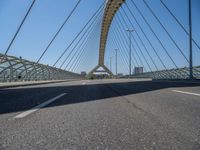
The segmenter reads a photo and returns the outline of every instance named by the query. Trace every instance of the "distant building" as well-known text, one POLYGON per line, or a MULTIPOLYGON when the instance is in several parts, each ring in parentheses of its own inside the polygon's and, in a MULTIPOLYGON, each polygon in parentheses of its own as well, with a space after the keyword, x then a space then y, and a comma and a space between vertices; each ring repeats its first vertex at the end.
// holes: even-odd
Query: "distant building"
POLYGON ((81 76, 86 76, 88 74, 84 71, 82 71, 81 74, 81 76))
POLYGON ((139 74, 143 73, 143 67, 135 67, 134 70, 134 74, 139 74))

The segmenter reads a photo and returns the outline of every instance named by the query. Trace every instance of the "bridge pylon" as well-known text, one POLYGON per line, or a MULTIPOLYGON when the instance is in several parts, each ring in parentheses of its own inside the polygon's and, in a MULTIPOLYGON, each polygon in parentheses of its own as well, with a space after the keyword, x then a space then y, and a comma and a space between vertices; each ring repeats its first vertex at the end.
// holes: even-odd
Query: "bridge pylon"
POLYGON ((118 10, 125 1, 126 0, 107 0, 106 6, 104 11, 104 15, 101 30, 101 36, 100 40, 99 55, 99 62, 97 66, 88 74, 88 77, 91 77, 95 72, 99 72, 98 70, 101 66, 104 70, 104 72, 109 74, 111 76, 109 77, 114 77, 113 73, 104 65, 104 60, 105 50, 107 39, 108 34, 110 26, 115 15, 118 10))
POLYGON ((95 72, 102 72, 106 74, 107 73, 111 78, 115 76, 113 74, 104 64, 102 65, 98 65, 88 73, 87 77, 89 78, 93 76, 95 72), (97 70, 100 68, 104 69, 100 71, 97 70))

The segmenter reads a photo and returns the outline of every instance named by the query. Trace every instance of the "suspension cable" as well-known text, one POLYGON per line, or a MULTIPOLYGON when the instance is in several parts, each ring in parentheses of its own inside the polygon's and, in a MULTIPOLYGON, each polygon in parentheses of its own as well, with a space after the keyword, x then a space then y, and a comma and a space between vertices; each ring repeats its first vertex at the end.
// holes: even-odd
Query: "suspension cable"
MULTIPOLYGON (((166 71, 167 69, 167 67, 166 66, 159 55, 152 43, 144 31, 137 19, 126 3, 125 3, 127 8, 131 15, 134 19, 136 23, 142 32, 144 36, 148 42, 158 58, 159 58, 159 60, 164 68, 165 68, 166 71)), ((158 38, 156 34, 154 32, 152 28, 148 23, 142 14, 141 15, 142 17, 145 22, 151 31, 159 42, 163 48, 164 52, 165 52, 172 62, 173 62, 172 58, 171 57, 165 48, 165 46, 164 48, 161 42, 158 38)), ((122 6, 122 10, 125 12, 124 8, 122 6)), ((175 66, 177 69, 176 65, 175 66)), ((170 73, 171 75, 171 72, 170 73)))
MULTIPOLYGON (((175 62, 172 58, 171 56, 161 41, 156 34, 151 26, 147 21, 143 14, 142 13, 133 1, 133 0, 130 1, 134 4, 134 5, 137 10, 142 17, 145 22, 153 34, 156 38, 159 43, 162 47, 165 52, 170 59, 172 63, 173 63, 176 68, 178 68, 177 64, 175 62)), ((130 9, 128 5, 125 3, 128 9, 129 8, 130 9)), ((130 11, 132 12, 131 9, 130 11)))
MULTIPOLYGON (((114 38, 110 38, 112 39, 112 43, 113 43, 118 46, 116 47, 119 47, 119 50, 121 54, 122 58, 122 60, 124 61, 125 67, 126 65, 128 70, 129 66, 128 68, 129 65, 128 62, 126 58, 126 53, 125 54, 122 52, 124 48, 124 46, 123 48, 120 44, 122 43, 119 44, 119 42, 116 42, 114 38)), ((127 52, 125 50, 123 51, 127 52)), ((113 30, 112 29, 112 31, 113 31, 113 30)), ((112 33, 113 35, 113 32, 112 33)))
MULTIPOLYGON (((136 50, 133 52, 132 50, 131 52, 131 56, 133 56, 133 59, 131 60, 134 64, 136 66, 134 62, 132 61, 135 60, 137 64, 137 66, 140 66, 138 62, 139 61, 142 66, 144 66, 145 70, 146 70, 146 69, 142 61, 140 57, 136 51, 136 50), (137 59, 136 58, 134 53, 135 51, 136 55, 137 55, 138 61, 137 59)), ((118 33, 117 35, 121 35, 121 34, 118 28, 116 28, 118 33)), ((117 36, 115 35, 117 39, 122 39, 122 37, 121 36, 117 36)), ((129 54, 127 54, 127 59, 129 56, 129 54)), ((122 41, 118 41, 119 43, 122 41)), ((124 41, 123 44, 124 45, 125 45, 124 41)), ((126 49, 128 49, 127 47, 126 49)), ((134 69, 133 67, 132 69, 134 69)), ((134 50, 134 47, 133 48, 134 50)), ((128 53, 128 52, 127 51, 127 53, 128 53)))
MULTIPOLYGON (((140 48, 139 50, 142 56, 150 71, 152 71, 152 70, 144 55, 143 52, 140 51, 140 48)), ((137 56, 139 57, 139 55, 136 49, 136 48, 133 47, 135 47, 132 42, 131 44, 133 48, 134 49, 137 56)), ((117 24, 118 26, 118 30, 119 32, 121 28, 120 28, 119 24, 117 24)), ((121 29, 121 33, 124 33, 122 31, 121 29)), ((144 66, 143 62, 142 65, 143 66, 144 66)), ((132 35, 131 37, 133 37, 132 35)), ((139 58, 139 59, 140 59, 141 58, 139 58)), ((141 62, 142 62, 142 61, 141 60, 141 62)))
MULTIPOLYGON (((126 55, 125 57, 122 49, 121 51, 121 45, 120 47, 118 41, 117 43, 116 41, 113 37, 113 42, 114 42, 116 46, 117 44, 120 49, 119 50, 119 51, 122 57, 122 61, 123 60, 126 67, 125 68, 127 67, 127 72, 129 70, 129 66, 128 61, 126 58, 126 55)), ((132 60, 133 65, 132 69, 134 69, 134 67, 136 67, 135 63, 132 58, 131 62, 132 60)))
MULTIPOLYGON (((174 19, 179 25, 188 36, 189 36, 189 33, 183 25, 179 20, 167 6, 163 1, 164 0, 160 0, 161 4, 165 7, 163 8, 167 8, 166 9, 174 19)), ((194 39, 192 38, 193 43, 196 45, 199 50, 200 50, 200 47, 194 39)))
MULTIPOLYGON (((127 51, 125 50, 129 48, 127 47, 128 43, 125 39, 126 38, 128 37, 126 36, 125 36, 122 38, 121 35, 123 35, 119 32, 118 28, 114 28, 114 27, 112 28, 116 30, 113 30, 114 39, 115 41, 115 45, 117 42, 117 45, 119 45, 124 48, 121 49, 125 49, 124 52, 126 55, 125 57, 129 58, 127 57, 129 56, 127 51), (122 40, 118 41, 117 39, 122 39, 124 40, 122 40), (119 33, 120 37, 116 35, 119 35, 116 33, 119 33)), ((138 66, 139 66, 139 64, 133 52, 132 51, 131 56, 133 56, 133 58, 131 61, 133 62, 133 59, 135 60, 138 66)), ((128 60, 126 59, 124 60, 127 60, 127 64, 129 65, 128 60)))
POLYGON ((32 8, 36 0, 33 0, 27 12, 26 13, 26 14, 23 19, 18 28, 11 41, 4 54, 4 55, 8 55, 7 54, 11 47, 16 38, 24 23, 32 8))
MULTIPOLYGON (((137 36, 140 40, 140 41, 142 44, 145 50, 149 57, 156 69, 157 71, 158 69, 158 68, 150 54, 147 49, 139 35, 135 29, 135 32, 137 36)), ((141 52, 143 53, 140 47, 138 43, 134 37, 135 36, 132 36, 134 41, 139 49, 140 49, 141 52)), ((126 25, 128 25, 126 21, 123 17, 119 11, 119 13, 122 19, 126 26, 127 28, 128 26, 126 25)), ((122 22, 119 17, 117 16, 119 19, 118 19, 121 25, 123 26, 122 22)), ((130 21, 128 17, 126 16, 129 21, 130 21)), ((132 28, 133 26, 131 22, 132 28)))
MULTIPOLYGON (((80 38, 77 42, 77 43, 81 43, 80 42, 84 37, 90 29, 95 23, 95 22, 98 18, 99 16, 100 18, 101 12, 98 13, 98 14, 94 19, 89 26, 88 25, 84 32, 80 38)), ((71 55, 75 49, 78 45, 79 44, 76 44, 67 56, 61 65, 60 68, 62 67, 71 55)))
POLYGON ((60 27, 51 40, 41 55, 37 61, 38 64, 39 62, 43 57, 44 55, 47 51, 58 35, 67 22, 75 11, 79 4, 80 4, 81 0, 78 0, 78 1, 70 13, 66 18, 62 25, 60 27))
POLYGON ((101 3, 101 5, 97 10, 91 17, 81 30, 79 32, 76 36, 68 46, 62 53, 59 57, 55 62, 53 65, 54 68, 55 66, 58 62, 59 60, 60 62, 60 60, 71 46, 75 41, 78 37, 83 31, 90 22, 97 14, 103 7, 105 3, 104 1, 102 5, 101 3))
MULTIPOLYGON (((150 58, 156 69, 158 72, 158 68, 150 54, 147 49, 146 46, 145 46, 143 41, 137 31, 136 29, 135 31, 137 36, 145 49, 145 50, 150 58)), ((123 11, 125 15, 132 27, 133 28, 134 28, 133 24, 130 20, 130 19, 123 8, 122 7, 122 11, 123 11)), ((128 26, 128 25, 124 18, 123 17, 120 11, 119 10, 119 14, 126 26, 127 28, 128 26)), ((132 36, 134 41, 135 42, 137 46, 140 51, 141 53, 142 51, 137 41, 134 37, 135 36, 132 36)), ((123 26, 122 21, 119 19, 118 19, 121 25, 122 26, 123 26)), ((151 68, 146 60, 145 61, 148 65, 149 68, 151 68)), ((152 69, 149 70, 152 72, 152 69)), ((143 52, 142 55, 144 56, 143 52)), ((140 27, 140 26, 138 23, 139 27, 140 27)), ((119 17, 118 15, 117 17, 119 17)))
MULTIPOLYGON (((144 68, 146 70, 142 60, 139 55, 137 51, 134 47, 133 43, 131 43, 131 45, 135 51, 134 51, 138 58, 141 64, 144 68)), ((119 31, 118 27, 115 28, 118 30, 119 35, 123 35, 124 38, 127 38, 127 36, 123 34, 125 33, 120 30, 119 31), (119 32, 121 31, 121 33, 119 32)), ((136 59, 134 55, 133 55, 134 59, 136 59)), ((122 37, 119 39, 124 39, 122 37)), ((126 43, 128 44, 127 40, 126 43)), ((132 53, 133 54, 133 51, 131 51, 132 53)))
MULTIPOLYGON (((115 39, 116 42, 114 43, 119 43, 122 47, 127 47, 124 49, 128 49, 127 44, 128 46, 128 42, 124 40, 125 39, 127 39, 127 35, 126 37, 125 35, 120 33, 121 32, 117 29, 119 28, 113 28, 117 30, 115 30, 113 35, 114 35, 115 39), (118 42, 116 41, 118 40, 116 39, 124 39, 119 41, 118 42), (115 33, 119 33, 120 37, 116 35, 118 35, 119 34, 115 34, 115 33), (123 38, 122 37, 122 35, 123 35, 123 38)), ((131 55, 132 57, 133 55, 133 58, 132 61, 131 59, 132 63, 134 58, 134 60, 136 61, 137 66, 139 66, 139 64, 132 50, 131 55)), ((127 58, 130 57, 129 56, 128 52, 127 51, 123 51, 126 52, 128 53, 126 53, 125 53, 127 58)), ((129 65, 128 60, 126 59, 127 60, 127 64, 129 65)), ((140 59, 139 61, 141 62, 140 59)), ((138 58, 139 60, 139 57, 138 58)))
MULTIPOLYGON (((165 70, 166 69, 167 69, 164 63, 158 53, 150 40, 144 31, 140 24, 137 20, 135 16, 132 12, 131 13, 129 7, 128 10, 134 19, 140 30, 143 34, 145 38, 148 42, 151 47, 158 58, 165 70)), ((123 7, 122 6, 122 10, 125 14, 125 11, 123 7)))
POLYGON ((127 70, 125 68, 129 66, 125 63, 123 56, 122 55, 121 49, 120 51, 119 49, 119 53, 121 57, 120 57, 123 62, 124 66, 123 68, 124 70, 124 74, 127 70))
MULTIPOLYGON (((189 60, 188 59, 184 54, 180 48, 170 34, 161 22, 154 12, 150 7, 145 0, 143 0, 144 3, 151 13, 156 19, 165 31, 168 35, 169 37, 175 45, 180 52, 184 57, 189 64, 189 60)), ((186 72, 184 73, 188 74, 188 72, 186 72)), ((184 71, 185 70, 182 71, 183 73, 184 71)))
MULTIPOLYGON (((77 58, 73 61, 76 63, 72 63, 69 69, 70 71, 71 69, 74 70, 78 69, 79 66, 81 61, 85 58, 82 57, 85 57, 86 49, 85 49, 88 44, 90 39, 91 39, 91 37, 95 35, 94 32, 95 34, 94 30, 95 31, 95 26, 97 27, 99 26, 96 26, 97 25, 102 24, 97 22, 96 23, 96 24, 94 27, 93 25, 93 30, 92 28, 91 32, 89 36, 84 44, 84 45, 77 56, 77 58), (72 67, 73 65, 73 69, 72 67)), ((99 17, 101 18, 103 16, 99 17)), ((98 20, 102 21, 101 20, 101 19, 98 20)))
MULTIPOLYGON (((128 62, 126 58, 127 57, 126 53, 125 54, 121 51, 125 48, 121 45, 121 42, 116 42, 115 38, 116 37, 112 38, 113 43, 118 46, 116 47, 119 47, 119 51, 121 52, 123 60, 125 63, 127 67, 128 70, 129 66, 128 68, 129 65, 128 62)), ((126 51, 124 50, 125 53, 126 51)))
MULTIPOLYGON (((82 42, 79 47, 75 52, 69 61, 65 68, 66 69, 72 61, 72 65, 73 64, 72 59, 73 61, 73 58, 78 56, 79 55, 76 56, 76 55, 79 51, 79 49, 85 44, 83 43, 87 43, 85 42, 89 39, 88 38, 90 35, 94 30, 97 24, 102 17, 102 15, 97 19, 96 20, 96 21, 93 25, 89 31, 89 27, 86 34, 85 32, 86 35, 82 41, 82 42)), ((76 59, 77 58, 74 59, 75 61, 76 59)))
POLYGON ((179 46, 171 35, 167 30, 160 20, 155 13, 148 4, 145 0, 143 0, 143 1, 145 5, 149 10, 154 17, 158 22, 160 25, 164 30, 168 36, 171 40, 182 55, 186 60, 188 62, 189 62, 188 58, 187 58, 179 46))

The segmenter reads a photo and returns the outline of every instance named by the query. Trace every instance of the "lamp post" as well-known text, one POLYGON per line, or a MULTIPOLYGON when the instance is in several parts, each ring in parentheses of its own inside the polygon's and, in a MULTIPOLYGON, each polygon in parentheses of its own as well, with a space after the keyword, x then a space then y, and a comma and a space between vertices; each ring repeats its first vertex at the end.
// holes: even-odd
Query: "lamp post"
POLYGON ((112 71, 112 57, 110 57, 110 71, 112 71))
POLYGON ((115 53, 116 61, 116 78, 117 76, 117 72, 118 74, 117 69, 117 57, 118 49, 115 49, 115 53))
POLYGON ((131 78, 131 65, 132 67, 131 60, 131 33, 135 30, 131 29, 127 29, 126 31, 128 32, 129 42, 129 78, 131 78))
POLYGON ((193 79, 193 59, 192 44, 192 19, 191 4, 191 0, 188 0, 189 4, 188 2, 189 10, 189 79, 193 79))

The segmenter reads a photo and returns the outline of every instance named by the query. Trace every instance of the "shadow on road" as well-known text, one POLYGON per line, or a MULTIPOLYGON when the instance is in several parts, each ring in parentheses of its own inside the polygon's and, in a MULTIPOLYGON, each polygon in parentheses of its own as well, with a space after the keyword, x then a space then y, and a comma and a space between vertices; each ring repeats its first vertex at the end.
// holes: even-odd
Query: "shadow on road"
POLYGON ((63 97, 49 105, 46 107, 54 107, 64 105, 79 103, 87 102, 97 100, 102 100, 106 98, 111 98, 126 95, 142 93, 152 91, 168 88, 185 87, 191 87, 200 86, 200 83, 196 84, 188 83, 166 82, 138 81, 140 82, 134 82, 112 83, 93 84, 85 85, 68 85, 64 84, 47 87, 46 86, 42 87, 29 87, 25 88, 7 89, 0 89, 0 114, 10 113, 14 112, 23 111, 27 110, 41 103, 62 93, 69 93, 63 97))

